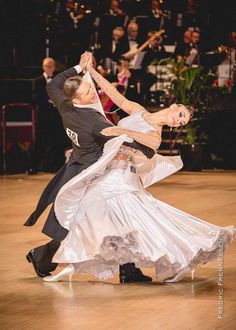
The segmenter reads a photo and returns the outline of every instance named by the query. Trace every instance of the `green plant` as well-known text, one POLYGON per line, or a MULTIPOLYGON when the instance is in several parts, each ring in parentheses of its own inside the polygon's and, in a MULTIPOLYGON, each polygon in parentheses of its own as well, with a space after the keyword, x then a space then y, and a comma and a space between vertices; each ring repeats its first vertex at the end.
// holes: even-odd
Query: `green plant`
POLYGON ((189 124, 185 126, 186 132, 186 133, 183 137, 183 143, 192 145, 198 143, 204 143, 207 141, 208 137, 206 131, 201 131, 202 125, 201 126, 201 121, 205 119, 203 117, 201 118, 193 118, 189 124))
POLYGON ((212 87, 215 75, 210 72, 205 70, 202 66, 194 66, 190 67, 186 65, 185 60, 177 61, 171 58, 169 58, 156 62, 154 60, 153 64, 160 64, 158 65, 167 64, 168 69, 175 77, 171 83, 169 91, 171 103, 174 102, 192 106, 196 109, 194 117, 186 127, 186 134, 184 138, 184 143, 189 144, 199 143, 207 140, 207 133, 201 130, 202 126, 201 123, 205 116, 207 109, 207 103, 209 102, 212 91, 212 87))

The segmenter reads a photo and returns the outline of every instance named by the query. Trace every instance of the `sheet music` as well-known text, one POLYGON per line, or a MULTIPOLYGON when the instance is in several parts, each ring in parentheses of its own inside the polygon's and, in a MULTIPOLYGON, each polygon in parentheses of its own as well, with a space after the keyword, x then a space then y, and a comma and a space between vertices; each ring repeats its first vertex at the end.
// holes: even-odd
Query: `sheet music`
POLYGON ((142 51, 140 52, 134 56, 134 57, 131 63, 132 63, 132 69, 137 70, 137 69, 141 69, 141 65, 145 54, 146 52, 147 51, 142 51))

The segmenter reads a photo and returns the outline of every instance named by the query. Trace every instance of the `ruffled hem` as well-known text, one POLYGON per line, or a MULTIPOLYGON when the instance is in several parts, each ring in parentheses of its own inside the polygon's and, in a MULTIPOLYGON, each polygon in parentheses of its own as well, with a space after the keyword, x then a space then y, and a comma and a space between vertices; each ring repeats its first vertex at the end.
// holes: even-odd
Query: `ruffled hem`
MULTIPOLYGON (((223 239, 223 244, 224 248, 232 242, 236 229, 232 226, 228 227, 224 227, 220 229, 215 240, 210 248, 206 250, 198 248, 192 258, 184 264, 180 264, 173 255, 160 255, 155 260, 151 260, 148 256, 143 254, 139 246, 137 239, 137 232, 133 231, 122 237, 120 236, 105 236, 102 243, 100 246, 98 254, 94 255, 94 257, 80 262, 74 263, 75 268, 77 272, 93 275, 100 280, 105 280, 113 277, 119 270, 119 265, 131 262, 135 262, 137 267, 151 268, 155 267, 155 272, 157 277, 163 280, 177 275, 181 273, 187 273, 190 269, 193 270, 200 264, 204 264, 217 258, 219 254, 219 241, 223 239)), ((65 259, 64 262, 68 262, 65 259)))

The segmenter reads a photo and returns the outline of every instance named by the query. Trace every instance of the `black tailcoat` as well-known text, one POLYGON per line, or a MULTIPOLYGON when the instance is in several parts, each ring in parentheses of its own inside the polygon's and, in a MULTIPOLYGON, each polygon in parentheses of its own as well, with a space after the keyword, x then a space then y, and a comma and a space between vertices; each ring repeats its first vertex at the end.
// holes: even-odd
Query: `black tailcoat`
MULTIPOLYGON (((64 127, 69 137, 71 138, 73 147, 73 153, 68 162, 51 180, 43 192, 41 196, 35 211, 31 215, 24 225, 29 226, 34 225, 40 216, 49 204, 53 203, 60 188, 67 182, 75 176, 98 160, 102 154, 104 144, 113 137, 105 137, 100 133, 103 128, 112 126, 102 114, 91 108, 79 108, 74 106, 66 97, 63 92, 63 86, 66 79, 77 74, 76 69, 72 68, 59 74, 47 85, 47 89, 50 99, 54 102, 62 117, 64 127)), ((58 241, 62 241, 66 236, 68 231, 60 225, 55 215, 54 208, 54 204, 52 207, 42 231, 45 234, 58 241)), ((135 142, 128 145, 140 150, 149 157, 152 157, 154 153, 152 149, 135 142)))

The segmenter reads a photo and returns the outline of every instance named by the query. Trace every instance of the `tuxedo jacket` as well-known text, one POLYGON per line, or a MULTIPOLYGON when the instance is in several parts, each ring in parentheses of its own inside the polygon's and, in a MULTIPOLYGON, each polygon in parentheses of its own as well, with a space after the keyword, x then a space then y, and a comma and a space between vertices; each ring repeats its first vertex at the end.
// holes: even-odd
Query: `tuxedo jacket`
POLYGON ((34 100, 38 107, 37 116, 37 126, 42 126, 46 125, 47 127, 47 122, 50 121, 54 121, 54 116, 53 118, 54 113, 58 115, 58 111, 57 110, 53 104, 49 102, 49 97, 47 91, 47 82, 44 76, 40 75, 34 82, 34 100))
POLYGON ((36 103, 40 106, 47 105, 48 103, 49 97, 46 89, 47 85, 47 82, 44 76, 42 75, 37 78, 36 79, 34 83, 34 96, 36 103))
MULTIPOLYGON (((34 225, 40 216, 49 204, 53 203, 59 190, 62 186, 76 175, 98 160, 102 154, 104 144, 113 137, 105 137, 100 133, 102 129, 112 125, 102 114, 91 108, 79 108, 74 106, 63 93, 63 86, 66 79, 77 74, 77 72, 73 67, 57 75, 51 82, 47 84, 47 90, 50 98, 54 103, 59 111, 63 121, 64 128, 67 134, 72 141, 73 151, 72 155, 69 160, 58 173, 54 176, 45 189, 42 194, 35 210, 28 219, 24 225, 29 226, 34 225)), ((42 232, 52 238, 59 241, 63 240, 66 236, 68 231, 60 225, 55 215, 53 204, 44 226, 42 232)), ((153 150, 138 143, 134 142, 127 145, 140 150, 150 159, 154 154, 153 150)))
POLYGON ((63 132, 62 121, 61 116, 60 116, 57 108, 53 104, 49 102, 49 96, 47 92, 47 82, 43 74, 35 80, 34 85, 34 100, 38 107, 37 116, 37 137, 40 138, 44 141, 44 135, 51 136, 56 133, 61 135, 61 140, 65 142, 65 137, 63 132))
POLYGON ((117 42, 116 47, 114 52, 112 52, 112 48, 113 42, 112 38, 110 38, 105 40, 104 41, 100 50, 100 57, 103 59, 107 57, 112 59, 113 61, 117 61, 123 57, 121 56, 129 50, 129 45, 124 38, 122 38, 117 42))

